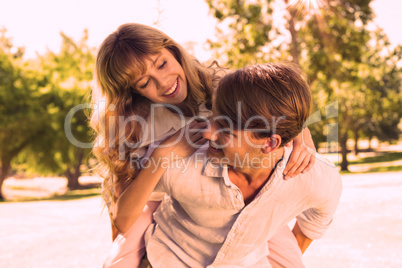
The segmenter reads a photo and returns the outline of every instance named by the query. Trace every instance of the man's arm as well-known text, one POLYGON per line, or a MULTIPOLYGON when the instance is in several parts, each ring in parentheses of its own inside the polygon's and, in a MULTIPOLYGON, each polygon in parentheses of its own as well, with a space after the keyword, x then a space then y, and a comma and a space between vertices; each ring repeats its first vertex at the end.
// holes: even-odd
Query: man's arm
POLYGON ((309 175, 311 176, 310 180, 311 184, 307 184, 307 188, 300 189, 305 195, 303 200, 306 202, 306 206, 310 206, 310 207, 297 216, 297 221, 298 227, 306 237, 314 240, 322 237, 331 224, 337 207, 339 203, 342 191, 342 181, 339 173, 333 164, 318 154, 316 164, 319 168, 319 170, 314 170, 309 175))
POLYGON ((302 253, 306 252, 305 251, 309 246, 313 240, 304 235, 299 226, 297 222, 296 222, 294 227, 292 231, 298 243, 299 248, 300 248, 302 253))

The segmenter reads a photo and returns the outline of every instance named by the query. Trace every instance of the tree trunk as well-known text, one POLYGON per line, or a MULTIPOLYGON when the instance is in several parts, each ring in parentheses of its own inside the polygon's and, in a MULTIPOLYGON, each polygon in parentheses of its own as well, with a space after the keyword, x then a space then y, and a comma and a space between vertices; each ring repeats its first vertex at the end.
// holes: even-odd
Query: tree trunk
POLYGON ((67 186, 69 190, 79 189, 81 186, 79 182, 79 180, 80 174, 77 175, 76 173, 66 172, 66 174, 65 174, 67 178, 68 182, 67 186))
MULTIPOLYGON (((297 42, 296 20, 296 18, 297 12, 293 11, 294 12, 289 12, 289 16, 288 20, 290 36, 290 53, 292 56, 292 62, 296 64, 299 64, 299 45, 297 42)), ((285 4, 287 5, 289 4, 289 0, 285 0, 285 4)))
POLYGON ((296 64, 299 64, 299 53, 297 39, 297 32, 295 28, 295 19, 292 13, 289 22, 289 29, 291 36, 291 49, 290 47, 292 58, 292 62, 296 64))
POLYGON ((347 132, 345 131, 346 132, 342 134, 340 138, 341 153, 342 157, 341 167, 341 171, 348 171, 348 167, 347 152, 347 132))
POLYGON ((79 189, 81 186, 79 182, 79 178, 81 175, 80 167, 84 156, 84 152, 82 150, 78 150, 77 153, 77 161, 76 165, 73 166, 73 170, 72 173, 70 169, 68 169, 65 173, 66 178, 67 176, 68 183, 67 185, 68 189, 72 190, 75 189, 79 189))
POLYGON ((371 152, 372 150, 371 144, 372 138, 371 136, 367 138, 369 139, 368 142, 368 151, 371 152))
MULTIPOLYGON (((296 18, 295 17, 297 13, 297 12, 294 11, 292 12, 293 11, 289 12, 289 17, 288 22, 289 30, 291 37, 291 41, 290 50, 292 58, 292 62, 296 64, 299 64, 299 53, 298 36, 297 31, 295 27, 296 18)), ((288 5, 289 0, 285 0, 285 4, 288 5)))
POLYGON ((3 195, 2 187, 4 182, 8 175, 9 169, 10 171, 11 162, 5 161, 4 163, 2 160, 2 163, 0 171, 0 200, 4 200, 5 199, 3 195))
POLYGON ((27 136, 27 138, 17 146, 15 146, 12 150, 8 151, 3 151, 2 154, 4 158, 1 159, 0 178, 0 200, 4 200, 3 192, 2 191, 2 187, 4 182, 7 177, 11 167, 11 160, 19 154, 25 147, 29 145, 33 138, 38 137, 45 131, 41 130, 37 133, 31 134, 31 136, 27 136))
POLYGON ((359 136, 359 132, 360 131, 356 130, 354 132, 354 143, 355 141, 354 148, 354 154, 357 156, 359 152, 358 144, 359 136))

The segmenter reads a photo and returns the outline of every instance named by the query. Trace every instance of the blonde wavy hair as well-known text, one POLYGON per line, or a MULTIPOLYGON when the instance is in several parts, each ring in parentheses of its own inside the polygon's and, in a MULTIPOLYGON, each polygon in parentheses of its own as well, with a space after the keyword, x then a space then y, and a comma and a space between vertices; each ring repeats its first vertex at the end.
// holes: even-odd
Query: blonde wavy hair
POLYGON ((122 131, 117 125, 118 119, 123 117, 124 120, 132 116, 139 116, 145 119, 149 117, 151 101, 137 93, 131 82, 136 80, 136 74, 146 72, 146 61, 150 56, 158 53, 164 48, 170 51, 183 68, 188 84, 188 91, 187 96, 183 103, 192 116, 198 114, 199 105, 203 103, 211 110, 212 93, 220 77, 212 66, 205 67, 192 57, 177 43, 164 33, 154 28, 145 25, 131 23, 122 25, 105 39, 101 45, 97 54, 94 84, 92 91, 92 102, 96 107, 91 116, 91 125, 96 134, 95 145, 92 151, 98 160, 97 172, 104 180, 102 187, 102 196, 106 204, 116 202, 112 189, 118 183, 124 183, 135 177, 137 171, 130 163, 130 155, 136 148, 125 148, 122 156, 121 146, 127 143, 132 144, 138 143, 141 139, 142 131, 141 125, 135 120, 129 120, 122 131), (99 100, 103 100, 103 105, 99 105, 99 100))

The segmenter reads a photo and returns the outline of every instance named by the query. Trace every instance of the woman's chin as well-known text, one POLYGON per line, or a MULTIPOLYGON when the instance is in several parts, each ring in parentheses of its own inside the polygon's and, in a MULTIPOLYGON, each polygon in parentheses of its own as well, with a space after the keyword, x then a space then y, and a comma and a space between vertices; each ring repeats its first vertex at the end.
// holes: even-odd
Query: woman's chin
POLYGON ((174 104, 180 104, 184 102, 187 96, 187 94, 180 94, 175 97, 176 98, 170 99, 169 103, 174 104))

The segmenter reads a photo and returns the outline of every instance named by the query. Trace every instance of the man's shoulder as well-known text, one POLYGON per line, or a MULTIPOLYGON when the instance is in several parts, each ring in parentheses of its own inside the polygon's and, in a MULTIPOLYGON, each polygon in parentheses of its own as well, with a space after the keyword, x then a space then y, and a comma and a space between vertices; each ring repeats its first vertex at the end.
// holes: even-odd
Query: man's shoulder
POLYGON ((179 159, 170 164, 169 169, 167 170, 182 174, 201 174, 206 164, 208 159, 206 155, 207 147, 203 146, 198 149, 191 155, 190 156, 185 158, 179 159))
POLYGON ((337 167, 328 159, 326 157, 316 153, 316 160, 313 167, 309 171, 305 173, 301 173, 290 181, 290 185, 297 186, 297 190, 306 198, 315 204, 325 202, 330 199, 337 198, 340 194, 342 190, 342 180, 337 167))
POLYGON ((326 157, 318 153, 316 153, 315 156, 315 162, 313 167, 311 170, 321 174, 323 175, 327 175, 340 176, 338 169, 333 162, 326 157))
MULTIPOLYGON (((313 167, 310 171, 306 173, 310 178, 312 185, 316 185, 315 189, 318 190, 324 199, 329 197, 324 195, 328 194, 329 195, 332 193, 340 193, 342 188, 342 180, 339 172, 339 168, 334 165, 334 163, 324 156, 316 152, 316 160, 313 167)), ((300 179, 303 180, 303 178, 300 179)))
POLYGON ((316 153, 315 158, 315 162, 313 166, 309 171, 304 173, 300 173, 297 177, 293 178, 292 181, 297 184, 303 185, 307 187, 306 189, 320 189, 320 191, 325 192, 324 188, 325 189, 331 189, 335 185, 342 184, 340 175, 338 167, 335 166, 334 163, 324 156, 316 153))

